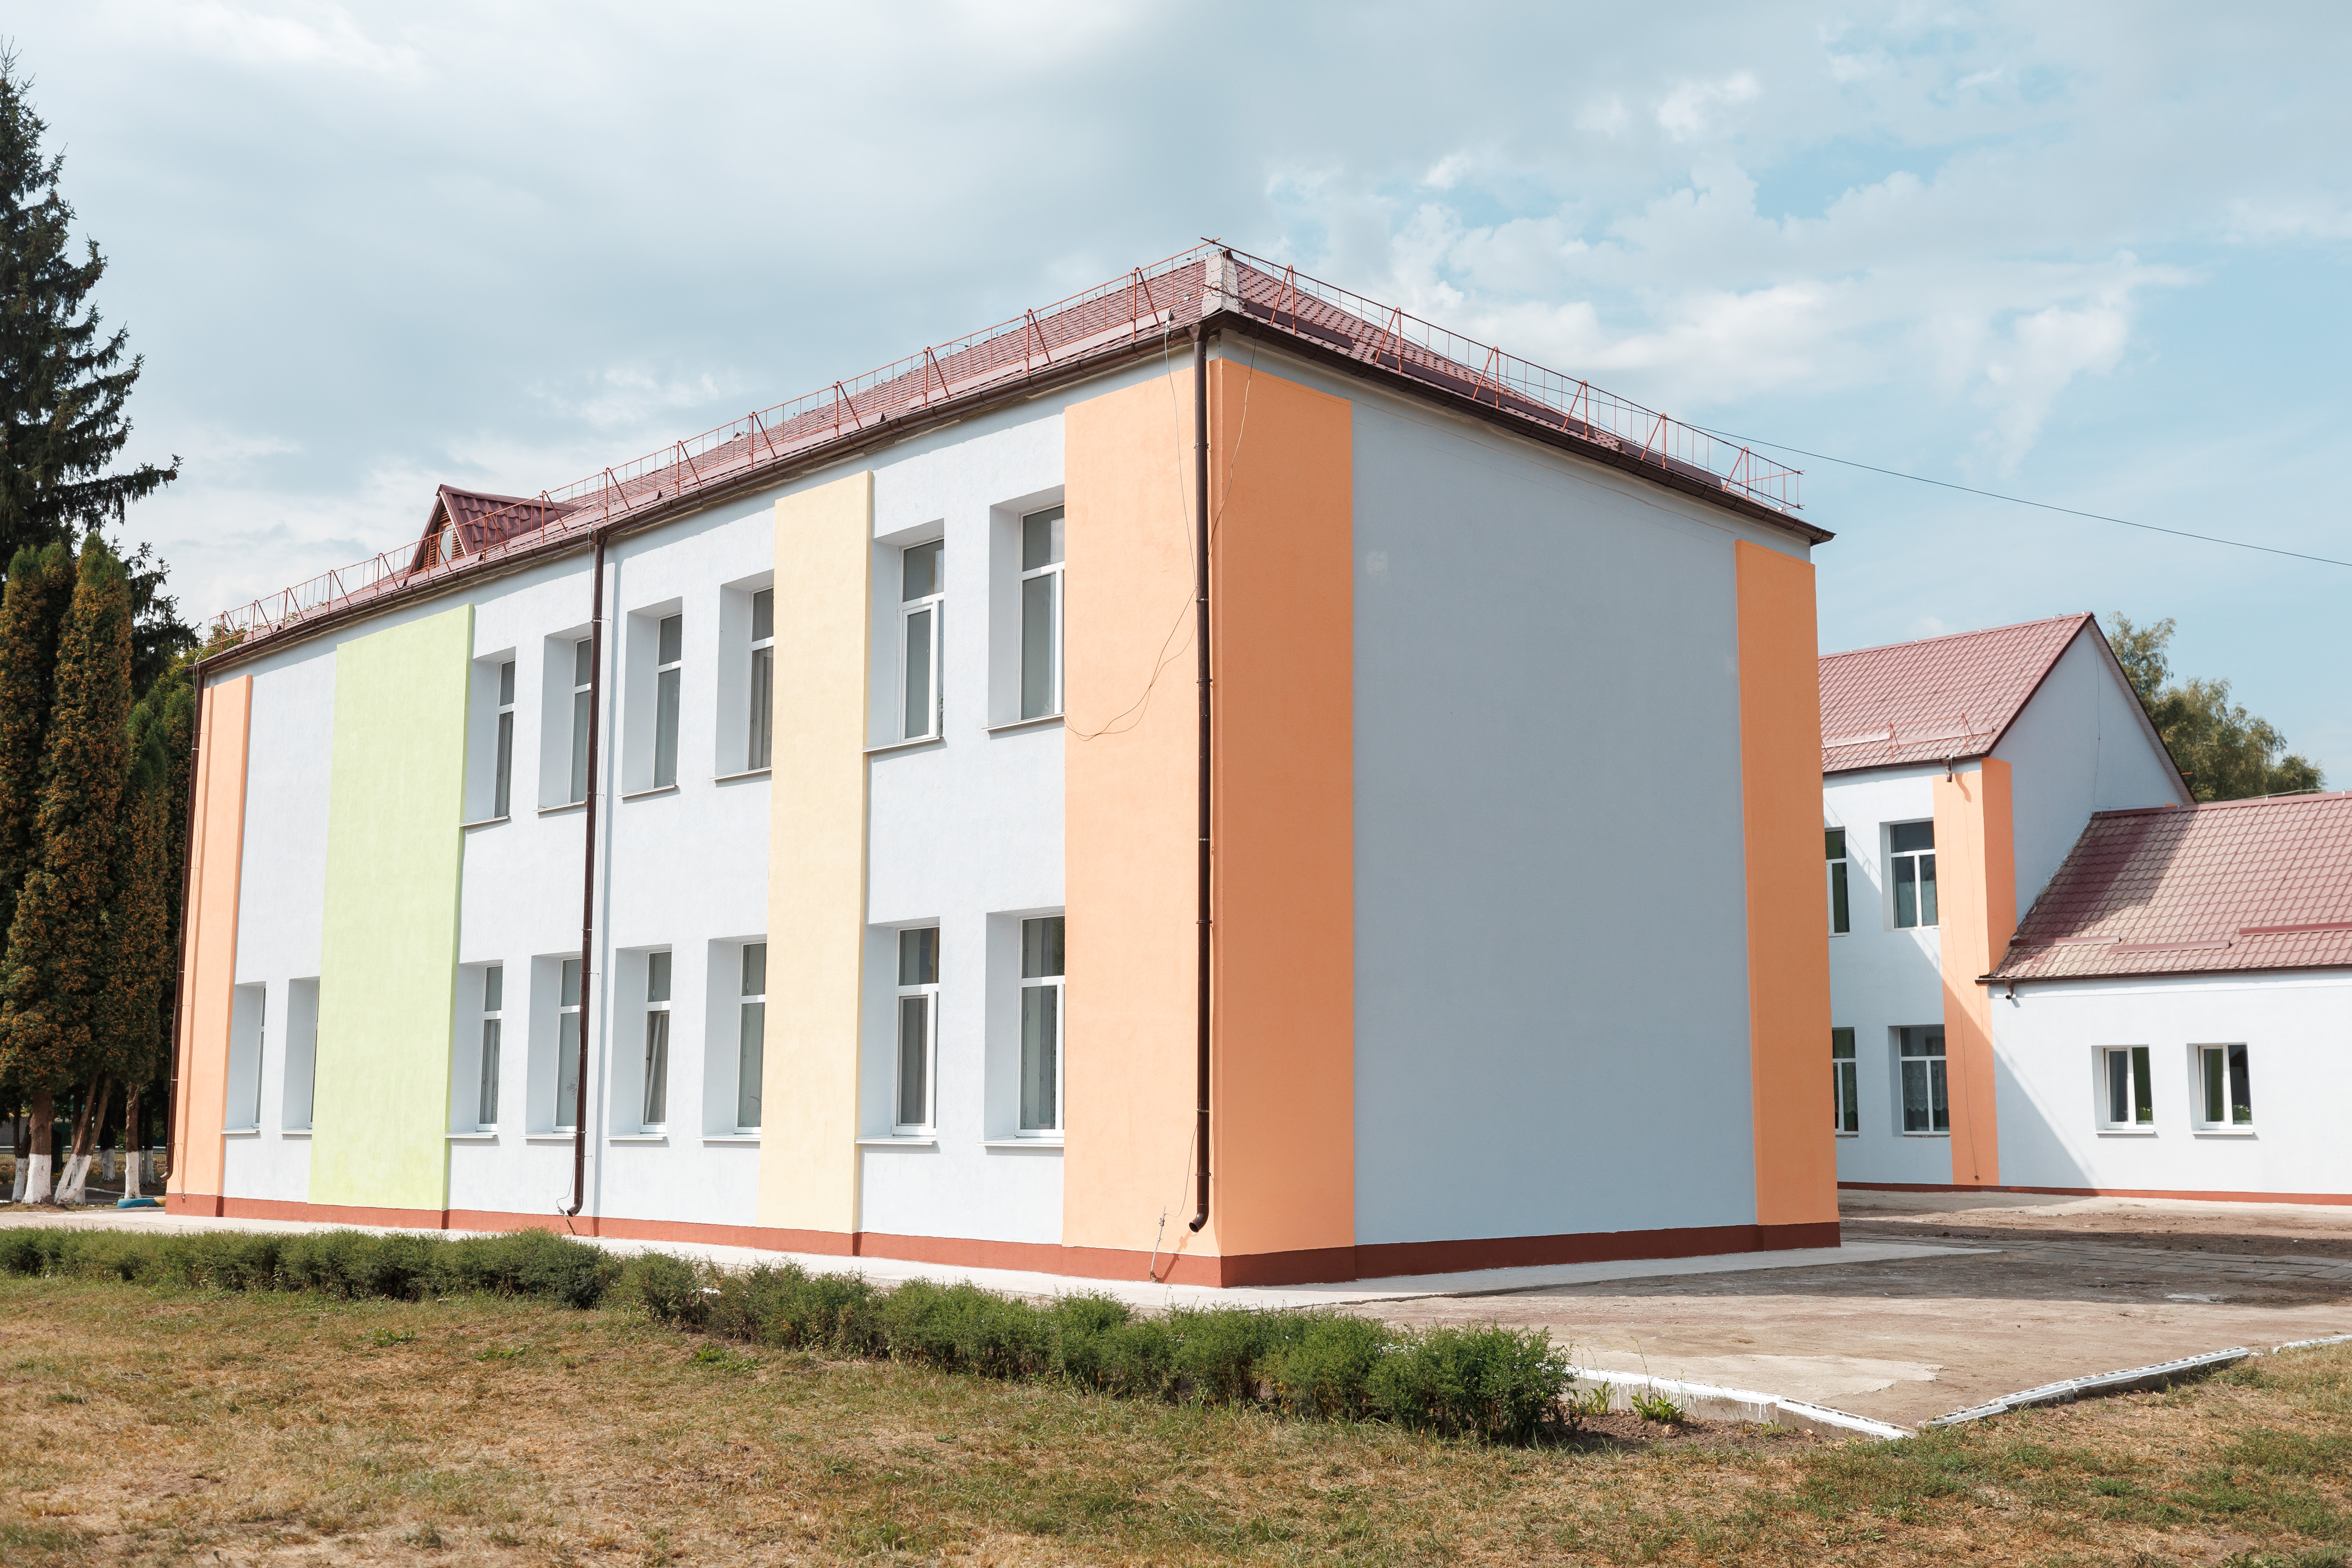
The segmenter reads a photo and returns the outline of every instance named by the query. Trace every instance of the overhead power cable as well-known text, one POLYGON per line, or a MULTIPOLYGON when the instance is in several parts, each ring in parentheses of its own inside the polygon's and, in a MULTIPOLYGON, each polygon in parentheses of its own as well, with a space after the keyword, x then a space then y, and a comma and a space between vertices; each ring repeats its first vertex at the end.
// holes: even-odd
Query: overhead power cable
POLYGON ((1763 447, 1839 465, 2028 507, 2213 543, 2352 569, 2352 562, 2156 525, 2027 499, 1905 472, 1703 426, 1694 426, 1721 438, 1752 447, 1763 447))

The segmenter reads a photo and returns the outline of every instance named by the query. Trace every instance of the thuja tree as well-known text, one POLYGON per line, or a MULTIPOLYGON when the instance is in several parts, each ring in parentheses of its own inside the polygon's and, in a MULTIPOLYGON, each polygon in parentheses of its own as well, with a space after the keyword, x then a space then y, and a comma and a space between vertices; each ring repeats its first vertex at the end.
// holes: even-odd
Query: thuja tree
POLYGON ((64 1198, 73 1200, 105 1120, 105 1079, 122 1087, 125 1148, 133 1155, 127 1168, 125 1196, 139 1196, 137 1154, 142 1090, 156 1076, 166 1048, 165 1033, 175 974, 176 916, 179 902, 184 763, 191 695, 184 667, 176 667, 132 710, 128 731, 131 759, 122 807, 121 889, 110 925, 110 976, 95 1026, 95 1066, 102 1082, 77 1131, 64 1198))
POLYGON ((45 548, 23 547, 10 563, 5 592, 0 592, 0 933, 5 932, 34 857, 36 826, 54 690, 58 636, 76 583, 76 566, 71 553, 61 544, 45 548))
POLYGON ((97 1023, 115 944, 110 926, 123 875, 120 810, 128 772, 131 608, 128 579, 122 564, 94 535, 82 548, 74 593, 60 632, 53 706, 35 827, 35 854, 9 931, 0 1015, 0 1050, 29 1095, 34 1123, 26 1199, 37 1202, 48 1196, 55 1092, 71 1083, 94 1078, 82 1114, 87 1118, 107 1079, 97 1023))

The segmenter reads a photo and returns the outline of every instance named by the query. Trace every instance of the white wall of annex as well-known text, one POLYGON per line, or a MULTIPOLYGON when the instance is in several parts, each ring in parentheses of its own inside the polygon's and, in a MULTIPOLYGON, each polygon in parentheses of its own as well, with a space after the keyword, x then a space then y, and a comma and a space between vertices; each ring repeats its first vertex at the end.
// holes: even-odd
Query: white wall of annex
POLYGON ((2341 1134, 2341 1107, 2352 1099, 2352 973, 2332 971, 2244 976, 2049 983, 1993 989, 2001 1179, 2006 1185, 2214 1194, 2352 1194, 2352 1160, 2341 1134), (2253 1117, 2251 1131, 2197 1130, 2194 1046, 2246 1044, 2253 1117), (2154 1131, 2107 1132, 2099 1128, 2096 1050, 2109 1045, 2150 1047, 2154 1131))
POLYGON ((2189 803, 2189 797, 2139 709, 2137 700, 2096 644, 2096 633, 2086 626, 2066 648, 1991 753, 2011 766, 2013 840, 2019 919, 2022 919, 2096 811, 2189 803))
POLYGON ((1735 539, 1802 554, 1787 535, 1478 424, 1281 362, 1288 374, 1353 401, 1355 681, 1356 1239, 1361 1244, 1753 1223, 1755 1205, 1741 802, 1735 539))
MULTIPOLYGON (((1933 819, 1933 781, 1944 772, 1938 764, 1828 775, 1824 782, 1824 826, 1843 828, 1848 856, 1850 931, 1830 937, 1832 1026, 1855 1029, 1859 1132, 1836 1138, 1840 1181, 1946 1184, 1952 1179, 1948 1135, 1903 1132, 1896 1029, 1942 1026, 1945 1019, 1937 928, 1896 928, 1885 854, 1888 825, 1933 819)), ((1831 1084, 1825 1071, 1821 1112, 1830 1117, 1833 1102, 1831 1084)))

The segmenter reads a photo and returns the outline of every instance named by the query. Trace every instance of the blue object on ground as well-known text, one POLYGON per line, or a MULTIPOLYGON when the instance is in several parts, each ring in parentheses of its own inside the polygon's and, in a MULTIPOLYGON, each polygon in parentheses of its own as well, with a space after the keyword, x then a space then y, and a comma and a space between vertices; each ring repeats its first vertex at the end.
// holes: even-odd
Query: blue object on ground
POLYGON ((115 1205, 119 1209, 161 1207, 160 1200, 151 1197, 142 1196, 136 1198, 126 1198, 119 1200, 115 1205))

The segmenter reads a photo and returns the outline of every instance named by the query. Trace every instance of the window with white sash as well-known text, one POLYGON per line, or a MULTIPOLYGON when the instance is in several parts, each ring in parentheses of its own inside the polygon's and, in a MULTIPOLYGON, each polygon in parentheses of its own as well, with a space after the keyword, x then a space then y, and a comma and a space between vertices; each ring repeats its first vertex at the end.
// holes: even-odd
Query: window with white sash
POLYGON ((2251 1096, 2250 1058, 2246 1044, 2193 1046, 2197 1075, 2200 1123, 2204 1130, 2250 1129, 2253 1121, 2251 1096))
POLYGON ((894 1132, 903 1135, 929 1133, 935 1126, 935 1080, 937 1047, 939 928, 926 927, 899 931, 894 1110, 894 1132))
POLYGON ((740 963, 740 999, 738 1024, 738 1068, 736 1124, 738 1132, 755 1132, 761 1126, 764 1054, 765 984, 767 946, 763 942, 744 944, 740 963))
POLYGON ((641 1130, 651 1133, 666 1128, 667 1074, 671 1032, 672 954, 666 950, 646 953, 646 989, 641 1113, 641 1130))
POLYGON ((1049 916, 1021 921, 1022 962, 1019 1133, 1027 1137, 1058 1137, 1063 1131, 1065 916, 1049 916))
POLYGON ((1064 509, 1058 506, 1024 516, 1022 521, 1021 595, 1021 719, 1048 717, 1062 711, 1063 588, 1064 574, 1064 509))
POLYGON ((943 614, 944 541, 906 547, 901 552, 901 591, 899 620, 901 738, 910 740, 931 738, 942 733, 943 708, 940 689, 941 620, 943 614))

